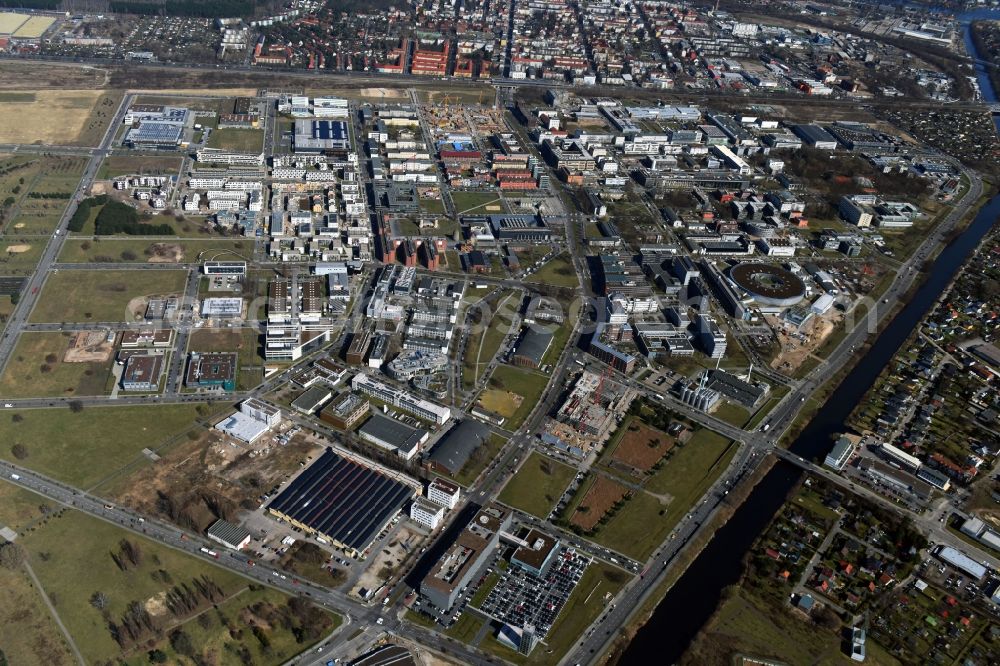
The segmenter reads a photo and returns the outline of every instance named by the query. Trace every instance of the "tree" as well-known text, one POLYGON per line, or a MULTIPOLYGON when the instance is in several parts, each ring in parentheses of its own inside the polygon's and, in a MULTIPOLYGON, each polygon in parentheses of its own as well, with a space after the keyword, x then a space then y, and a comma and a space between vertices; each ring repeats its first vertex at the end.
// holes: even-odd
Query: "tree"
POLYGON ((106 594, 97 590, 90 598, 90 604, 95 608, 102 611, 106 609, 108 604, 109 600, 106 594))
POLYGON ((26 558, 26 553, 22 546, 13 542, 6 542, 0 546, 0 566, 11 570, 19 568, 26 558))
POLYGON ((148 658, 150 663, 159 664, 167 663, 168 659, 167 655, 162 651, 158 649, 153 649, 148 654, 148 658))
POLYGON ((27 458, 29 454, 27 448, 23 444, 19 443, 15 443, 11 448, 11 452, 14 457, 19 460, 23 460, 27 458))
POLYGON ((74 413, 79 413, 84 410, 84 406, 82 401, 77 400, 73 400, 68 403, 70 411, 74 413))

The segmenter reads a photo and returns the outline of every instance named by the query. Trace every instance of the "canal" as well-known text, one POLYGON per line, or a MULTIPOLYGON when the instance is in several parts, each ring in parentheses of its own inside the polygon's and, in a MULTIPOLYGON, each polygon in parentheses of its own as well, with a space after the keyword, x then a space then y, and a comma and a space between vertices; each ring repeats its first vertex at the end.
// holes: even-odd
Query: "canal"
MULTIPOLYGON (((802 474, 800 469, 786 463, 778 463, 762 480, 671 589, 625 651, 621 664, 672 664, 679 659, 719 604, 723 589, 740 581, 743 557, 766 527, 802 474)), ((843 431, 846 419, 876 380, 881 371, 934 304, 939 296, 1000 216, 1000 199, 999 195, 989 200, 979 211, 969 228, 944 248, 928 272, 926 280, 907 304, 878 336, 864 356, 841 383, 824 406, 791 445, 791 451, 807 459, 819 459, 828 452, 835 434, 843 431)), ((992 101, 997 99, 983 70, 978 72, 984 99, 992 101)))

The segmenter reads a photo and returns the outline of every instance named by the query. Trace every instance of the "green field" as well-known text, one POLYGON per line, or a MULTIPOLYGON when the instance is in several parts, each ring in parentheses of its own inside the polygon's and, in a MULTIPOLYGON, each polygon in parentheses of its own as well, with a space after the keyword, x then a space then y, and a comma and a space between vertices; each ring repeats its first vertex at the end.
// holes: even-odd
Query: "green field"
POLYGON ((451 195, 457 214, 485 214, 493 212, 499 212, 499 210, 491 210, 492 207, 502 207, 502 202, 498 194, 489 192, 475 192, 453 191, 451 195))
POLYGON ((27 276, 33 273, 45 248, 45 240, 36 237, 2 236, 0 240, 0 274, 7 276, 27 276))
POLYGON ((538 453, 532 453, 522 466, 505 486, 498 499, 505 504, 536 516, 544 518, 548 515, 575 475, 574 468, 538 453))
POLYGON ((237 366, 238 370, 237 383, 237 390, 248 389, 262 382, 264 358, 260 355, 261 347, 257 330, 250 328, 218 329, 206 329, 202 328, 192 333, 189 339, 188 351, 215 352, 234 352, 238 353, 237 366))
MULTIPOLYGON (((125 653, 109 632, 109 621, 120 622, 130 604, 136 602, 145 608, 154 624, 162 628, 175 626, 179 621, 195 646, 207 650, 230 633, 219 631, 223 625, 219 614, 204 597, 200 606, 219 623, 191 622, 192 613, 174 614, 164 602, 164 593, 181 584, 196 588, 195 581, 209 581, 219 588, 213 600, 223 615, 235 622, 242 607, 264 601, 273 605, 284 604, 287 596, 255 586, 249 590, 249 581, 211 563, 168 548, 105 522, 73 511, 65 511, 50 517, 47 523, 21 539, 45 591, 88 663, 97 663, 122 655, 136 663, 146 663, 147 641, 156 639, 156 633, 150 632, 137 643, 126 641, 125 653), (123 558, 123 539, 133 544, 138 552, 135 558, 123 558), (99 610, 90 601, 98 591, 106 597, 104 611, 99 610), (127 563, 119 567, 112 555, 127 563)), ((311 630, 308 641, 298 645, 283 622, 272 622, 268 634, 276 662, 284 661, 318 638, 319 626, 311 630)), ((252 648, 258 640, 247 630, 245 644, 252 648)), ((331 616, 320 613, 327 623, 322 629, 328 631, 332 624, 331 616)), ((234 653, 226 663, 240 663, 234 653)), ((263 607, 253 614, 263 615, 263 607)), ((169 663, 191 663, 178 660, 169 663)))
POLYGON ((68 396, 87 396, 104 395, 108 393, 108 377, 113 361, 73 363, 63 362, 63 356, 71 340, 70 333, 44 332, 27 332, 22 334, 0 380, 0 398, 22 398, 68 396))
MULTIPOLYGON (((269 615, 283 619, 290 616, 285 612, 289 596, 275 590, 252 585, 205 614, 206 619, 189 620, 182 626, 195 648, 195 657, 180 654, 172 648, 169 640, 162 641, 155 647, 165 653, 169 664, 181 664, 185 666, 197 666, 201 664, 216 664, 220 666, 242 666, 246 664, 276 664, 281 663, 302 652, 318 640, 317 634, 327 635, 343 622, 339 616, 315 608, 316 618, 322 618, 300 644, 293 632, 283 628, 281 622, 267 621, 269 615), (245 624, 248 617, 255 617, 273 628, 267 633, 268 647, 264 648, 263 644, 245 624)), ((150 662, 145 653, 131 658, 126 662, 131 666, 144 666, 150 662)))
MULTIPOLYGON (((742 590, 735 594, 727 595, 714 616, 694 641, 685 657, 685 663, 729 663, 733 654, 740 653, 778 660, 790 664, 813 664, 819 666, 845 665, 855 663, 842 650, 840 637, 828 630, 818 630, 815 624, 784 610, 773 609, 766 602, 754 599, 752 593, 742 590)), ((866 645, 868 655, 865 663, 888 666, 900 663, 869 639, 866 645)))
POLYGON ((263 129, 242 129, 227 128, 213 130, 206 147, 258 153, 263 150, 264 133, 263 129))
POLYGON ((191 404, 112 407, 86 407, 77 414, 66 408, 11 410, 0 422, 0 457, 78 487, 90 488, 109 475, 134 462, 145 464, 149 462, 141 452, 145 448, 156 449, 188 430, 199 416, 196 405, 191 404), (19 443, 27 450, 27 457, 19 460, 12 454, 12 446, 19 443), (19 414, 22 420, 15 423, 13 413, 19 414))
POLYGON ((113 322, 134 321, 141 318, 145 310, 145 297, 171 294, 178 295, 183 292, 188 271, 178 270, 128 271, 100 270, 65 270, 51 273, 47 279, 39 300, 30 316, 31 322, 113 322))
POLYGON ((451 627, 445 630, 445 634, 463 643, 469 643, 473 641, 484 624, 484 620, 470 613, 465 613, 451 627))
POLYGON ((499 365, 491 375, 488 386, 494 396, 502 395, 507 392, 511 392, 521 397, 520 403, 515 406, 513 402, 507 405, 506 412, 503 405, 490 406, 487 402, 481 400, 486 408, 508 417, 505 427, 510 430, 516 430, 537 404, 549 380, 549 376, 536 371, 518 368, 506 365, 499 365))
POLYGON ((70 650, 62 633, 56 624, 25 570, 13 571, 0 567, 0 587, 3 591, 3 602, 0 606, 0 651, 10 665, 43 666, 75 663, 75 658, 70 650))
POLYGON ((239 260, 238 256, 247 257, 253 253, 255 243, 251 240, 229 239, 199 239, 155 240, 121 237, 97 237, 90 239, 71 237, 65 241, 58 259, 59 263, 106 263, 110 262, 147 263, 190 263, 216 256, 221 260, 239 260))
POLYGON ((425 198, 421 197, 419 201, 420 208, 422 212, 434 214, 443 214, 445 211, 444 204, 440 198, 425 198))
POLYGON ((97 175, 97 179, 102 180, 113 178, 117 176, 138 175, 177 175, 181 165, 181 157, 141 155, 113 155, 107 157, 102 163, 97 175))
POLYGON ((395 222, 401 235, 408 236, 430 236, 451 238, 455 232, 460 227, 456 220, 443 217, 437 219, 437 227, 430 229, 421 229, 415 219, 407 217, 398 219, 395 222))
POLYGON ((634 558, 644 560, 665 538, 681 519, 725 470, 737 449, 729 440, 709 430, 698 430, 687 444, 674 448, 665 465, 650 478, 645 485, 647 492, 636 492, 618 513, 602 526, 592 539, 598 543, 634 558))
POLYGON ((579 287, 579 281, 573 265, 566 254, 559 254, 550 260, 535 272, 525 278, 527 282, 574 288, 579 287))
POLYGON ((0 225, 5 235, 48 235, 52 233, 59 221, 71 195, 76 189, 86 164, 86 159, 81 157, 44 157, 24 155, 10 156, 0 157, 0 199, 3 203, 4 212, 0 225))
POLYGON ((469 337, 463 360, 463 373, 462 377, 464 388, 471 389, 479 383, 479 375, 480 369, 488 365, 496 354, 508 331, 511 321, 509 316, 499 314, 506 312, 505 307, 512 310, 511 306, 517 306, 517 300, 513 298, 516 292, 512 290, 508 290, 501 293, 497 300, 495 309, 488 307, 483 310, 483 316, 489 316, 488 322, 480 322, 479 326, 469 337))

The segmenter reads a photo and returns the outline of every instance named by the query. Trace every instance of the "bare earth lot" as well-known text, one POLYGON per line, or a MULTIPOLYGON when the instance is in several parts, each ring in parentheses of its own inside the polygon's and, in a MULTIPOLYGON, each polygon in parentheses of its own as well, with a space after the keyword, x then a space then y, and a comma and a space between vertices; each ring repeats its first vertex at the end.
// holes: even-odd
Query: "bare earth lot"
POLYGON ((626 465, 640 472, 648 472, 675 444, 675 439, 666 433, 650 427, 640 422, 633 420, 626 426, 626 430, 612 456, 612 461, 626 465))
POLYGON ((606 477, 599 475, 577 507, 571 518, 572 523, 587 531, 593 529, 608 510, 628 493, 628 488, 617 482, 606 477))

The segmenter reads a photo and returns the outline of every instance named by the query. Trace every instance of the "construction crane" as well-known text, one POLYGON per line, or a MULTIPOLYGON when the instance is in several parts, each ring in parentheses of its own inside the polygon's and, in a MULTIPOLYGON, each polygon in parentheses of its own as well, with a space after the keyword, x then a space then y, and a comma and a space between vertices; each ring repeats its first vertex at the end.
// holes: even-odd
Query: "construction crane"
POLYGON ((592 400, 594 404, 601 405, 601 401, 603 396, 604 385, 606 380, 612 373, 612 369, 610 366, 606 366, 600 377, 598 384, 594 392, 592 400))

